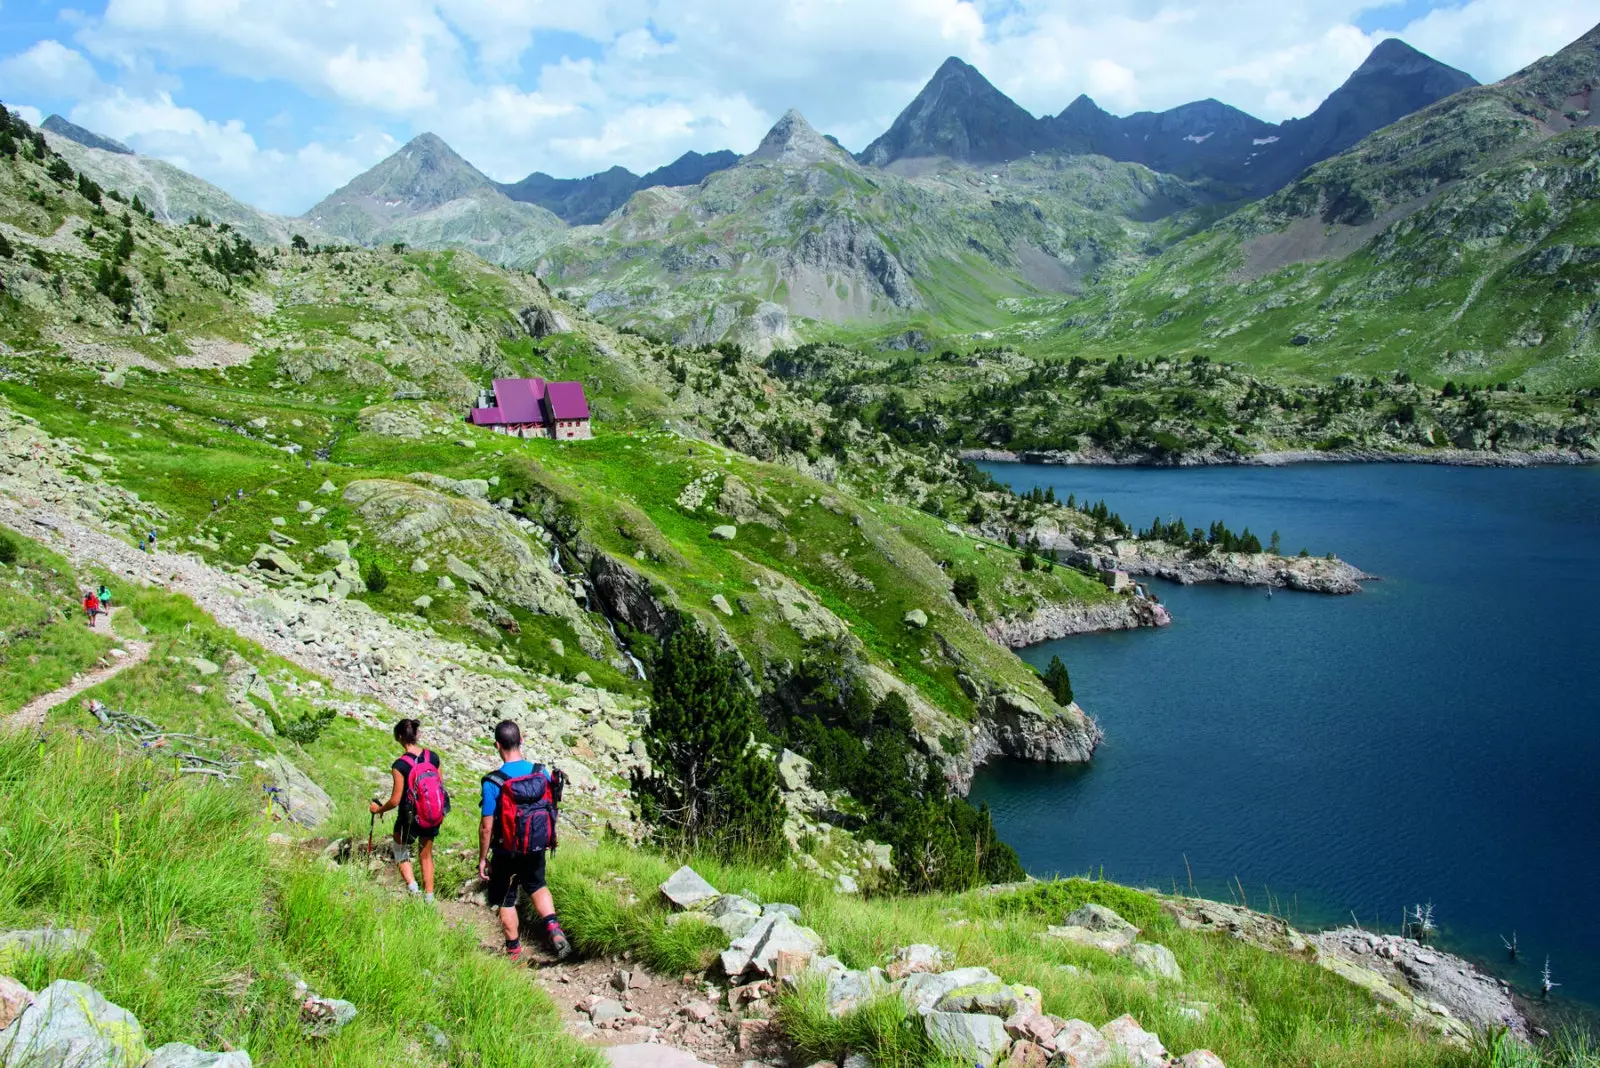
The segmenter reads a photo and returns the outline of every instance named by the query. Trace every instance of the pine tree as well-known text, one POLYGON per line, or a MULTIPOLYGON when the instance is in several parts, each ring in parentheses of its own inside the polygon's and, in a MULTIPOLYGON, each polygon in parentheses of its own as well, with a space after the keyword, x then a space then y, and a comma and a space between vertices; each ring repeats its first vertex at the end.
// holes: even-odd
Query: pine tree
POLYGON ((735 655, 719 651, 709 635, 694 622, 682 622, 663 645, 653 664, 653 704, 646 744, 652 770, 649 777, 636 773, 631 787, 646 821, 669 843, 726 853, 769 853, 779 840, 784 815, 774 764, 756 752, 751 738, 760 723, 754 698, 742 681, 735 655))
POLYGON ((1057 702, 1064 706, 1075 700, 1068 670, 1058 656, 1052 656, 1050 663, 1042 674, 1045 684, 1057 702))

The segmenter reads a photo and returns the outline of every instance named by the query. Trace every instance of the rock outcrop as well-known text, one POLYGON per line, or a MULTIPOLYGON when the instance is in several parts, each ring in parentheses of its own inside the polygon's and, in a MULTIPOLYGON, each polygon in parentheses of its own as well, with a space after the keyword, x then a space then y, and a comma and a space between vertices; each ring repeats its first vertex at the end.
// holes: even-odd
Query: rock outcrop
POLYGON ((1120 597, 1112 600, 1090 603, 1051 603, 1040 606, 1026 616, 996 618, 985 623, 984 630, 996 641, 1013 649, 1071 636, 1107 631, 1166 626, 1171 623, 1171 616, 1165 606, 1146 598, 1120 597))

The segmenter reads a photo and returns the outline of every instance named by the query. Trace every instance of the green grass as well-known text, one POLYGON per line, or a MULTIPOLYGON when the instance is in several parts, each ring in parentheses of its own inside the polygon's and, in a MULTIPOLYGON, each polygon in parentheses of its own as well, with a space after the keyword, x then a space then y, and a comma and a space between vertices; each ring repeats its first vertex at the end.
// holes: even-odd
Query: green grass
POLYGON ((92 932, 88 954, 16 961, 15 975, 35 989, 56 978, 82 978, 141 1019, 151 1045, 183 1040, 204 1048, 244 1047, 260 1065, 598 1065, 597 1059, 563 1034, 552 1004, 523 971, 478 950, 470 932, 448 928, 436 912, 381 893, 360 871, 329 871, 301 854, 271 847, 251 789, 173 780, 163 764, 62 735, 40 742, 28 735, 0 734, 0 846, 6 854, 6 877, 0 881, 0 927, 70 926, 92 932), (301 1037, 288 971, 298 975, 325 996, 346 998, 361 1010, 355 1021, 331 1039, 313 1042, 301 1037), (450 1038, 448 1050, 433 1045, 430 1025, 450 1038))
MULTIPOLYGON (((694 868, 721 890, 799 905, 805 922, 823 936, 827 949, 853 967, 884 965, 898 946, 930 941, 954 953, 958 964, 987 966, 1007 981, 1025 983, 1043 991, 1045 1011, 1098 1024, 1130 1012, 1177 1053, 1208 1047, 1233 1068, 1372 1068, 1462 1068, 1483 1062, 1411 1029, 1374 1003, 1367 994, 1305 960, 1274 954, 1226 937, 1183 931, 1150 894, 1094 880, 1076 879, 1034 886, 1016 893, 868 898, 837 895, 825 884, 797 873, 691 858, 694 868), (1183 988, 1150 984, 1126 962, 1097 951, 1040 938, 1044 928, 1087 900, 1107 904, 1143 927, 1142 938, 1168 945, 1186 974, 1183 988), (1194 1021, 1177 1010, 1184 999, 1214 1006, 1203 1021, 1194 1021), (1078 976, 1061 969, 1067 963, 1083 970, 1078 976)), ((552 890, 581 947, 591 951, 629 950, 634 958, 671 974, 706 959, 718 940, 708 935, 703 946, 684 934, 684 929, 706 930, 699 924, 667 925, 668 910, 655 889, 681 861, 606 843, 557 853, 550 866, 552 890)), ((879 1004, 842 1021, 828 1019, 816 990, 804 988, 784 1000, 780 1018, 807 1056, 836 1057, 846 1049, 871 1049, 882 1064, 931 1063, 917 1031, 903 1026, 903 1009, 879 1004)))
POLYGON ((68 562, 30 539, 10 536, 18 548, 18 559, 10 566, 0 565, 0 664, 0 717, 15 711, 35 696, 69 683, 76 674, 92 669, 116 643, 108 633, 88 629, 81 605, 82 584, 68 562))

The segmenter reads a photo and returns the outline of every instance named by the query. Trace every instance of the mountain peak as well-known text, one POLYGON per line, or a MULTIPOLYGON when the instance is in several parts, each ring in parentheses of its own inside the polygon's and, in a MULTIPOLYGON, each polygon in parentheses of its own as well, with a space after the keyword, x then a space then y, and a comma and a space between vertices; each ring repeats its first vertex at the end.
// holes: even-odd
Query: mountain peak
POLYGON ((1010 160, 1048 146, 1048 134, 1042 123, 991 84, 976 68, 953 56, 946 60, 888 130, 862 153, 862 161, 881 166, 903 158, 944 156, 956 160, 990 162, 1010 160))
POLYGON ((806 165, 829 159, 850 162, 850 156, 834 142, 818 133, 797 109, 790 108, 768 132, 756 150, 747 159, 764 160, 791 165, 806 165))
POLYGON ((133 150, 120 142, 88 130, 63 118, 58 114, 51 114, 40 126, 44 131, 63 137, 86 147, 124 155, 134 155, 133 150))
POLYGON ((1438 74, 1449 80, 1462 82, 1461 87, 1478 84, 1470 76, 1436 60, 1398 38, 1389 38, 1380 42, 1352 75, 1352 79, 1378 77, 1396 77, 1401 78, 1438 74))

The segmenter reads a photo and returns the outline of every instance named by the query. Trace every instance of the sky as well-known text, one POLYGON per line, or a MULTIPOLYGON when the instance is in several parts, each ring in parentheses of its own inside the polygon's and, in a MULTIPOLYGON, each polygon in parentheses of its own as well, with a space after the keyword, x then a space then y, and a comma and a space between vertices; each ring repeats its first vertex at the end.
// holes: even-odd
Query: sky
POLYGON ((790 106, 854 151, 884 131, 947 56, 961 56, 1034 115, 1058 112, 1082 92, 1119 115, 1213 97, 1272 121, 1308 114, 1385 38, 1395 36, 1483 81, 1497 80, 1577 39, 1600 18, 1592 0, 930 0, 114 0, 77 8, 26 0, 0 0, 0 100, 35 123, 52 112, 208 179, 249 204, 286 215, 299 213, 421 132, 435 132, 491 178, 512 182, 536 170, 572 178, 620 164, 640 174, 692 150, 749 152, 790 106))

